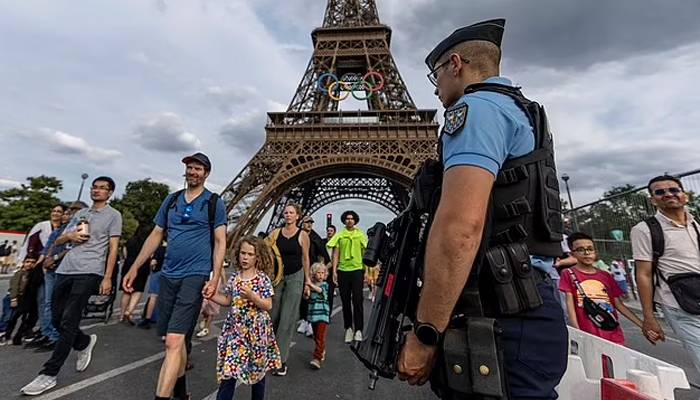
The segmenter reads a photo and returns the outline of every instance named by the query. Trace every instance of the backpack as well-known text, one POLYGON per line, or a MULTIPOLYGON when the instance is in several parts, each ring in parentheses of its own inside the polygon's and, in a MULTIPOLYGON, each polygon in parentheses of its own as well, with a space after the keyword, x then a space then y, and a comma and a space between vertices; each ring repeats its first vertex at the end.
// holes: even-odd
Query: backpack
POLYGON ((280 282, 281 283, 284 277, 284 267, 282 259, 281 254, 276 244, 277 239, 282 229, 278 228, 273 230, 270 234, 265 240, 271 250, 273 254, 274 268, 273 273, 273 277, 271 277, 273 286, 277 286, 280 282))
MULTIPOLYGON (((207 202, 208 215, 208 219, 210 230, 210 241, 212 253, 213 255, 214 243, 214 229, 216 208, 218 200, 220 196, 216 193, 212 193, 207 202)), ((177 199, 185 192, 185 189, 181 189, 170 196, 169 200, 166 206, 166 214, 165 225, 162 229, 167 232, 168 219, 168 215, 171 209, 175 208, 177 199)))
MULTIPOLYGON (((698 315, 700 314, 700 274, 696 273, 685 273, 675 274, 665 278, 658 268, 659 259, 663 256, 665 248, 665 240, 660 222, 653 216, 644 221, 649 228, 650 232, 652 248, 652 300, 655 295, 656 287, 660 285, 660 280, 665 282, 681 308, 688 313, 698 315)), ((693 226, 700 240, 700 231, 698 230, 697 223, 693 222, 693 226)), ((656 312, 656 305, 654 302, 654 309, 656 312)))

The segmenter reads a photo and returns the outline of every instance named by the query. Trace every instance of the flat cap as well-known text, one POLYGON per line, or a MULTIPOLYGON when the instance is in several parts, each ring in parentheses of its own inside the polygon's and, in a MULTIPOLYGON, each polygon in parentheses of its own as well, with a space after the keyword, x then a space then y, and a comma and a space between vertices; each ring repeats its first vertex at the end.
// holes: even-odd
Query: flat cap
POLYGON ((477 40, 482 40, 491 42, 500 48, 504 31, 506 19, 494 19, 476 23, 472 25, 460 28, 456 30, 450 35, 439 43, 426 57, 425 62, 430 69, 433 69, 437 61, 443 54, 456 45, 462 42, 477 40))

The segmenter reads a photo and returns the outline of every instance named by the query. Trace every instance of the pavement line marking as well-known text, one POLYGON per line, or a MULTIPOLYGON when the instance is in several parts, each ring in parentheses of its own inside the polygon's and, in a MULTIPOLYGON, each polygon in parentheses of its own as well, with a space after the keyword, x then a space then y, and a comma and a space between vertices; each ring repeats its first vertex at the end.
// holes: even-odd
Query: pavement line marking
MULTIPOLYGON (((214 400, 216 399, 216 395, 218 391, 218 387, 217 389, 208 395, 203 398, 202 400, 214 400)), ((331 314, 331 318, 334 316, 342 310, 342 306, 339 306, 333 310, 331 314)), ((297 342, 292 341, 290 345, 290 349, 295 346, 297 342)), ((236 387, 237 389, 240 385, 240 381, 236 383, 236 387)))
MULTIPOLYGON (((165 352, 161 352, 156 354, 109 371, 75 383, 45 395, 35 398, 38 400, 52 400, 61 398, 88 387, 141 367, 165 357, 165 352)), ((197 344, 193 344, 194 348, 197 344)))
MULTIPOLYGON (((37 400, 52 400, 64 397, 78 391, 102 382, 120 375, 142 367, 146 365, 164 358, 166 353, 164 351, 153 355, 133 362, 106 372, 75 383, 42 396, 36 397, 37 400)), ((203 340, 193 338, 192 348, 196 347, 212 339, 211 338, 203 340)), ((223 319, 212 322, 217 323, 223 321, 223 319)))

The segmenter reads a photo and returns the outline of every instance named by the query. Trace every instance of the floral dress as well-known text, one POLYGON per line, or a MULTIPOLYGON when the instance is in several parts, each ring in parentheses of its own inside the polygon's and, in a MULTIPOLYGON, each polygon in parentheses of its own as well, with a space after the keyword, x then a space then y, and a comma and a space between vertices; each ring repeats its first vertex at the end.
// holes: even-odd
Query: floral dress
POLYGON ((228 379, 234 379, 249 385, 256 383, 263 378, 268 370, 280 368, 282 363, 279 349, 275 339, 271 317, 268 312, 260 309, 250 301, 241 297, 240 288, 244 285, 250 288, 264 299, 272 297, 274 293, 271 281, 265 273, 258 272, 254 278, 247 280, 242 279, 239 272, 235 272, 230 278, 223 292, 232 296, 232 302, 230 310, 222 328, 222 332, 218 339, 217 378, 218 382, 228 379))

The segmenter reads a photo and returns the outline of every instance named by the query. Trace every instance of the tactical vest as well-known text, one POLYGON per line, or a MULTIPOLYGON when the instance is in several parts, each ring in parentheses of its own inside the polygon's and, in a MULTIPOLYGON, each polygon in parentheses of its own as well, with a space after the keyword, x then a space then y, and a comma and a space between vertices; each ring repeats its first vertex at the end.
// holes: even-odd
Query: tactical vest
MULTIPOLYGON (((514 243, 525 243, 531 255, 554 257, 560 256, 563 227, 558 183, 555 165, 552 138, 544 108, 539 104, 524 97, 519 88, 495 83, 479 83, 468 86, 465 90, 465 94, 481 91, 495 92, 510 97, 528 118, 534 134, 534 150, 523 156, 507 160, 500 169, 492 191, 489 210, 489 222, 485 234, 485 248, 514 243)), ((439 155, 442 162, 442 136, 439 143, 439 155)))

